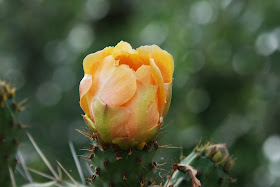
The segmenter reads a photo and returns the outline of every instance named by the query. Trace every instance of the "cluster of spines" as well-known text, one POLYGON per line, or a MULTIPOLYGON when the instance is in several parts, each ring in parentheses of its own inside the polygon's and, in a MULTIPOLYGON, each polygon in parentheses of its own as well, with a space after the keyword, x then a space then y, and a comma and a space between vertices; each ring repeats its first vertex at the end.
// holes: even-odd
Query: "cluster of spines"
POLYGON ((90 139, 92 143, 92 147, 85 149, 90 152, 89 154, 84 156, 88 159, 93 163, 89 166, 92 168, 93 172, 92 176, 88 178, 88 183, 89 185, 93 184, 95 186, 136 186, 147 186, 152 183, 151 172, 156 171, 157 163, 153 160, 153 156, 156 150, 161 148, 156 141, 152 141, 144 146, 143 150, 131 149, 123 150, 118 147, 114 145, 104 145, 100 144, 95 134, 85 130, 80 132, 90 139))
MULTIPOLYGON (((211 160, 215 167, 220 168, 222 168, 223 172, 229 175, 232 168, 233 168, 235 161, 231 155, 229 153, 227 148, 225 144, 214 144, 208 143, 204 145, 198 145, 195 149, 194 151, 197 152, 197 156, 196 157, 197 159, 202 156, 207 158, 211 160)), ((229 176, 229 182, 232 183, 236 181, 229 176)), ((224 178, 222 177, 220 178, 219 179, 219 180, 221 184, 224 180, 224 178)))
POLYGON ((16 89, 11 86, 5 82, 0 80, 0 120, 1 118, 0 124, 1 128, 0 137, 0 144, 1 152, 0 156, 1 164, 1 184, 6 184, 10 181, 5 177, 9 175, 8 167, 13 170, 18 161, 17 162, 16 156, 16 152, 19 145, 20 144, 18 139, 20 136, 21 129, 25 128, 25 125, 18 123, 17 118, 17 113, 22 111, 24 109, 23 105, 24 101, 17 103, 14 101, 16 89))
POLYGON ((217 144, 215 145, 208 143, 204 145, 198 145, 190 155, 182 160, 180 164, 174 164, 172 173, 169 178, 165 186, 172 187, 176 184, 178 186, 182 186, 191 185, 192 187, 207 186, 226 186, 237 181, 230 176, 230 172, 234 164, 234 160, 232 158, 229 154, 225 144, 217 144))

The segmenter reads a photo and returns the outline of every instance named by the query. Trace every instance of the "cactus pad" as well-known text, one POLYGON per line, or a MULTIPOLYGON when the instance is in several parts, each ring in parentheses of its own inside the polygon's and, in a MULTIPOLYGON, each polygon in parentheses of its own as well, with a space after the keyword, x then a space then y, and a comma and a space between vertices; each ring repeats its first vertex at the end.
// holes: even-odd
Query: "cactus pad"
POLYGON ((235 182, 229 174, 234 162, 230 156, 229 156, 227 148, 224 144, 219 144, 213 145, 209 143, 205 145, 198 145, 195 149, 189 156, 184 159, 178 164, 173 165, 173 171, 169 179, 164 186, 174 186, 178 187, 183 186, 199 187, 201 186, 205 187, 218 186, 226 187, 235 182))
POLYGON ((21 130, 24 126, 18 122, 17 117, 18 112, 23 111, 22 104, 24 102, 16 103, 14 99, 15 95, 15 88, 13 88, 8 84, 3 81, 0 81, 0 120, 1 118, 0 125, 1 130, 0 133, 0 150, 1 148, 0 157, 0 183, 4 186, 9 186, 10 181, 9 178, 9 168, 14 169, 17 162, 16 158, 16 154, 17 148, 19 144, 19 139, 21 135, 22 130, 21 130))
POLYGON ((95 137, 93 133, 91 139, 93 147, 89 149, 90 153, 87 157, 91 160, 92 164, 91 166, 94 174, 88 179, 88 183, 98 187, 107 186, 147 186, 150 179, 153 173, 156 172, 157 163, 153 161, 153 157, 155 153, 159 147, 156 141, 153 141, 145 146, 143 150, 131 149, 127 150, 123 150, 115 146, 111 146, 101 145, 95 137))

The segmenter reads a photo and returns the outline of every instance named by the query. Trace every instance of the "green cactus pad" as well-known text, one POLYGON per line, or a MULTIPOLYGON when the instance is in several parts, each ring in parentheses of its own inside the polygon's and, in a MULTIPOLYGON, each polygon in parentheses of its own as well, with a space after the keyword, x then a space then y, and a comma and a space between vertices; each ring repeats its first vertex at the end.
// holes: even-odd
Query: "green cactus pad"
POLYGON ((234 162, 228 153, 226 146, 222 144, 213 145, 209 143, 205 145, 200 145, 196 147, 194 151, 187 157, 178 164, 173 165, 173 171, 170 178, 166 183, 165 186, 177 186, 175 187, 185 186, 200 187, 198 186, 209 187, 216 186, 227 187, 231 184, 235 182, 229 174, 234 162))
POLYGON ((17 148, 19 144, 19 140, 22 134, 22 130, 21 130, 24 126, 18 122, 17 117, 18 112, 24 109, 21 107, 22 103, 16 103, 14 99, 15 95, 15 89, 8 84, 0 80, 0 120, 1 118, 0 125, 1 130, 0 133, 0 150, 1 148, 0 157, 0 184, 4 186, 9 186, 10 183, 9 168, 14 169, 17 162, 16 158, 16 154, 17 148))
POLYGON ((92 138, 93 148, 89 149, 90 153, 87 157, 91 160, 92 164, 91 167, 94 173, 88 180, 89 184, 91 184, 96 187, 119 186, 147 186, 148 182, 149 182, 151 177, 156 171, 157 164, 153 161, 153 157, 155 153, 159 147, 155 140, 145 146, 143 150, 132 149, 128 150, 123 150, 117 147, 111 146, 106 146, 99 144, 98 139, 92 138))

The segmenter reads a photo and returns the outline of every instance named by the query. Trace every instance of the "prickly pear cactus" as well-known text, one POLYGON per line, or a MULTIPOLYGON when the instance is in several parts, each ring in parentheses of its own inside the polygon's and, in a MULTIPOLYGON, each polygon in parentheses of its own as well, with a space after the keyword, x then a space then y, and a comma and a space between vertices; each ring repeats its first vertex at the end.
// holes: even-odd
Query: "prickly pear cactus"
POLYGON ((18 103, 14 100, 15 94, 15 88, 13 88, 8 84, 0 80, 0 129, 1 127, 0 136, 0 151, 1 149, 0 156, 0 184, 4 186, 9 186, 10 180, 9 171, 14 169, 17 162, 16 158, 16 154, 17 148, 19 144, 19 139, 22 133, 23 124, 18 123, 17 116, 18 112, 23 110, 22 106, 23 102, 18 103))
POLYGON ((98 141, 92 133, 91 140, 93 147, 87 150, 91 152, 87 156, 91 163, 91 167, 94 173, 88 180, 89 185, 92 185, 96 187, 111 186, 148 186, 148 182, 152 181, 151 175, 156 172, 157 163, 152 159, 155 153, 159 147, 156 141, 153 141, 146 145, 143 150, 132 149, 126 150, 122 150, 116 146, 112 146, 101 145, 98 141))
POLYGON ((219 144, 213 145, 209 143, 205 145, 198 145, 195 149, 189 156, 184 159, 178 164, 173 165, 173 171, 170 177, 164 186, 174 186, 178 187, 182 186, 201 187, 199 186, 207 187, 218 186, 227 187, 231 184, 235 182, 229 174, 230 171, 234 164, 234 162, 230 156, 226 147, 224 144, 219 144))

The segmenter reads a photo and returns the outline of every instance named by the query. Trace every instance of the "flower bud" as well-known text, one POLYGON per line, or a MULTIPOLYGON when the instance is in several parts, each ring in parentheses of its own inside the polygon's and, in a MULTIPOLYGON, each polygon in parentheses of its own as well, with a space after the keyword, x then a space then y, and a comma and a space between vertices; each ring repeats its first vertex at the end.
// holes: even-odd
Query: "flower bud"
POLYGON ((123 149, 127 149, 135 147, 142 149, 144 145, 154 139, 158 133, 162 124, 162 120, 169 108, 172 92, 172 79, 174 68, 174 63, 172 55, 155 45, 149 46, 142 46, 135 50, 126 42, 121 41, 116 47, 108 47, 95 53, 89 55, 84 59, 83 64, 85 74, 80 83, 80 104, 85 113, 84 118, 85 122, 92 131, 97 133, 100 142, 104 144, 114 144, 123 149))

